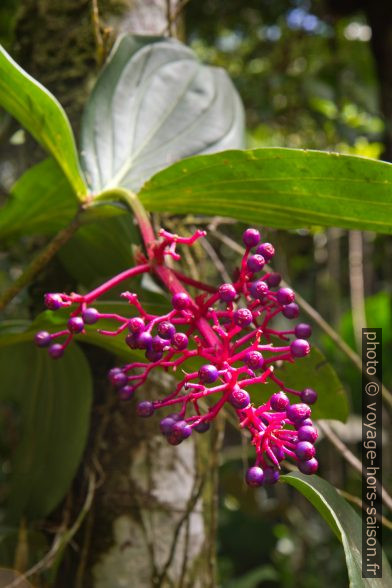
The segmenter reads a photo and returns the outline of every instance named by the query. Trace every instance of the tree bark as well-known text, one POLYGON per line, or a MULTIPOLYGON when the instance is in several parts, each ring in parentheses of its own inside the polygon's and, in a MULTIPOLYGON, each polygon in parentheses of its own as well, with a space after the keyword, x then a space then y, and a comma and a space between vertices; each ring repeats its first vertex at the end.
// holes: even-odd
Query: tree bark
MULTIPOLYGON (((135 416, 135 403, 121 404, 110 396, 104 373, 109 360, 98 349, 90 349, 89 358, 94 372, 96 399, 89 446, 72 495, 74 506, 82 501, 87 470, 94 469, 99 482, 92 507, 76 540, 76 556, 67 552, 55 582, 56 587, 92 588, 203 587, 214 586, 214 530, 210 527, 214 520, 213 487, 209 470, 212 464, 208 444, 213 442, 214 435, 189 440, 177 447, 168 446, 159 433, 159 422, 156 417, 146 422, 135 416)), ((92 85, 102 53, 106 53, 118 32, 131 32, 141 34, 162 34, 173 28, 173 23, 168 25, 168 5, 173 15, 176 3, 163 0, 103 0, 98 4, 85 0, 25 0, 16 29, 18 58, 26 69, 52 91, 66 109, 76 131, 82 107, 92 85), (97 28, 97 8, 99 8, 101 20, 97 28)), ((159 394, 162 383, 144 387, 148 396, 159 394)))

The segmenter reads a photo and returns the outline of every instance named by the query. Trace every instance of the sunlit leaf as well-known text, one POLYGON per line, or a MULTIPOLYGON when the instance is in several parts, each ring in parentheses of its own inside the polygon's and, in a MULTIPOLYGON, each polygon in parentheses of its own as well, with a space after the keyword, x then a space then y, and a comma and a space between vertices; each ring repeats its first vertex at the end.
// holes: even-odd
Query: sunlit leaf
POLYGON ((78 198, 83 200, 87 192, 87 188, 79 164, 73 134, 69 121, 62 107, 53 95, 43 86, 19 66, 0 45, 0 105, 19 121, 33 136, 57 161, 64 173, 78 198))
POLYGON ((188 156, 242 146, 244 121, 241 101, 228 76, 223 70, 202 65, 191 50, 175 40, 159 37, 137 37, 128 34, 118 40, 85 108, 82 127, 82 160, 88 181, 94 191, 117 186, 122 186, 135 191, 155 172, 178 160, 188 156))

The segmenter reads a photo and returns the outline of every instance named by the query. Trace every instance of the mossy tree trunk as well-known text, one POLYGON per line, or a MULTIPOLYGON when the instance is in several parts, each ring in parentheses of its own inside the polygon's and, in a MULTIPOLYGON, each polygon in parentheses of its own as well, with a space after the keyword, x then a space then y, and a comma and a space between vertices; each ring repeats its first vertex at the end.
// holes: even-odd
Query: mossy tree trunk
MULTIPOLYGON (((217 441, 217 434, 187 442, 177 447, 168 446, 159 434, 159 423, 157 419, 145 423, 134 416, 135 403, 120 404, 107 387, 105 373, 111 361, 104 353, 91 347, 87 353, 94 373, 96 399, 93 411, 91 434, 85 458, 70 496, 74 518, 85 494, 87 471, 94 471, 97 484, 93 503, 73 546, 66 551, 55 582, 55 587, 93 588, 198 587, 214 586, 214 515, 212 471, 215 458, 210 446, 217 441)), ((93 17, 97 3, 84 0, 24 0, 16 27, 17 57, 26 69, 50 89, 64 106, 77 133, 81 109, 98 70, 99 61, 109 48, 118 32, 161 34, 168 31, 168 2, 164 0, 102 0, 98 5, 100 16, 99 29, 93 17)), ((146 394, 159 394, 157 384, 152 384, 146 394)), ((174 14, 175 6, 173 0, 169 7, 174 14)), ((30 162, 37 157, 30 153, 30 162)))

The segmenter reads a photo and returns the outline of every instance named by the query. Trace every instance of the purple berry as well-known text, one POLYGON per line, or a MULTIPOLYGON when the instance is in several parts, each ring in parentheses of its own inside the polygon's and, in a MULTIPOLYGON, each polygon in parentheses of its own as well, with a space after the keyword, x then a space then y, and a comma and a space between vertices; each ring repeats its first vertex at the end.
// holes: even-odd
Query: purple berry
POLYGON ((298 458, 302 461, 306 461, 314 457, 315 455, 315 448, 313 444, 307 441, 300 441, 297 445, 295 451, 296 454, 298 458))
POLYGON ((82 318, 80 317, 71 317, 68 321, 67 326, 68 324, 68 328, 71 333, 77 334, 83 331, 84 327, 84 322, 82 318))
POLYGON ((143 330, 145 328, 145 324, 143 319, 139 317, 134 317, 129 320, 128 325, 129 331, 134 334, 140 334, 143 330))
POLYGON ((127 335, 125 339, 126 344, 132 349, 138 349, 137 335, 131 333, 127 335))
POLYGON ((280 462, 284 460, 285 458, 285 454, 283 449, 277 445, 273 445, 271 448, 272 452, 275 456, 278 462, 280 462))
POLYGON ((257 466, 252 466, 254 467, 249 468, 246 473, 246 482, 249 486, 254 487, 262 486, 264 478, 264 474, 263 469, 257 466))
POLYGON ((301 426, 298 430, 298 440, 301 441, 307 441, 311 443, 313 443, 317 440, 318 436, 318 434, 317 429, 313 426, 309 426, 307 425, 305 426, 301 424, 301 426))
POLYGON ((294 330, 295 336, 298 338, 303 339, 307 339, 311 336, 312 330, 311 326, 308 324, 304 323, 301 323, 297 324, 294 330))
POLYGON ((189 296, 184 292, 180 292, 175 294, 172 298, 172 305, 175 310, 181 311, 189 308, 191 304, 191 300, 189 296))
POLYGON ((254 273, 258 272, 262 270, 265 264, 265 260, 264 257, 258 254, 250 255, 247 261, 247 268, 250 272, 254 273))
POLYGON ((261 353, 255 350, 248 351, 244 358, 244 361, 247 366, 253 370, 260 369, 263 365, 264 361, 263 357, 261 353))
POLYGON ((264 278, 267 283, 269 287, 276 287, 280 284, 281 280, 281 275, 277 273, 272 273, 270 274, 264 278))
POLYGON ((273 411, 282 412, 286 410, 289 405, 289 400, 286 394, 282 391, 279 392, 274 394, 273 394, 270 399, 270 405, 273 411))
POLYGON ((167 438, 169 443, 173 445, 177 445, 187 438, 191 435, 192 429, 190 425, 185 421, 181 420, 176 422, 175 422, 170 433, 168 434, 167 438))
POLYGON ((178 350, 183 350, 187 348, 188 344, 188 338, 184 333, 178 332, 173 336, 172 343, 173 347, 178 350))
POLYGON ((292 289, 285 287, 284 288, 280 288, 277 293, 277 301, 282 305, 287 305, 293 302, 295 298, 295 295, 292 289))
POLYGON ((62 298, 60 294, 56 294, 48 293, 44 295, 44 303, 47 308, 51 310, 58 310, 58 309, 63 307, 64 305, 62 298))
POLYGON ((48 350, 49 354, 52 359, 57 359, 62 357, 64 353, 64 349, 63 345, 54 343, 50 346, 48 350))
POLYGON ((310 352, 310 345, 307 340, 303 339, 295 339, 290 345, 290 350, 292 355, 299 358, 308 355, 310 352))
POLYGON ((218 369, 213 365, 209 364, 205 364, 199 369, 198 374, 199 378, 202 382, 206 384, 215 382, 218 378, 219 374, 218 369))
POLYGON ((125 373, 120 370, 118 371, 111 370, 109 373, 109 379, 112 385, 118 388, 121 388, 127 384, 128 379, 125 373))
POLYGON ((161 360, 163 356, 163 352, 162 351, 158 351, 151 348, 150 348, 145 351, 145 356, 149 361, 153 362, 157 362, 161 360))
POLYGON ((165 435, 169 435, 172 431, 173 426, 176 422, 177 421, 169 416, 167 416, 160 421, 160 428, 161 432, 165 435))
POLYGON ((51 335, 46 331, 40 331, 36 333, 34 340, 35 344, 39 347, 44 348, 42 347, 47 347, 50 345, 51 339, 51 335))
POLYGON ((302 421, 310 417, 311 411, 310 407, 306 404, 302 403, 297 403, 299 404, 289 405, 286 410, 287 417, 295 424, 297 423, 302 425, 302 421))
POLYGON ((125 400, 129 399, 134 395, 135 389, 133 386, 129 385, 123 385, 118 391, 120 398, 124 399, 125 400))
POLYGON ((226 302, 227 303, 231 302, 236 298, 237 294, 237 293, 233 285, 228 283, 224 283, 219 287, 218 292, 219 297, 222 302, 226 302))
POLYGON ((206 421, 201 421, 196 425, 192 428, 197 432, 200 433, 204 433, 208 431, 210 428, 210 423, 206 421))
POLYGON ((249 309, 245 308, 240 308, 234 312, 233 318, 236 325, 242 327, 246 327, 250 325, 253 319, 252 313, 249 309))
POLYGON ((249 285, 249 291, 251 295, 254 299, 261 299, 268 293, 269 289, 267 283, 261 280, 256 280, 258 281, 251 282, 249 285))
POLYGON ((233 407, 237 409, 242 409, 249 405, 250 401, 250 397, 248 393, 237 385, 236 385, 231 392, 228 398, 228 400, 233 407))
POLYGON ((137 335, 137 340, 136 338, 137 344, 139 349, 150 349, 151 347, 152 341, 152 337, 150 333, 146 331, 144 331, 137 335))
POLYGON ((298 463, 298 467, 301 472, 308 475, 316 473, 318 469, 318 462, 316 458, 312 458, 306 461, 301 461, 298 463))
POLYGON ((270 259, 275 255, 275 250, 272 244, 268 243, 263 243, 258 246, 256 253, 262 255, 267 263, 270 259))
POLYGON ((82 316, 84 323, 90 325, 95 324, 99 319, 99 313, 97 309, 90 307, 92 308, 88 308, 83 311, 82 316))
POLYGON ((313 427, 313 423, 311 419, 309 418, 307 418, 302 421, 301 422, 300 426, 302 427, 307 426, 313 427))
POLYGON ((263 485, 272 485, 276 483, 279 479, 280 475, 279 471, 276 468, 268 466, 269 467, 264 468, 264 474, 263 485))
POLYGON ((154 406, 152 402, 148 401, 143 401, 138 404, 136 411, 138 416, 146 418, 151 416, 154 412, 154 406))
POLYGON ((151 344, 152 350, 161 352, 168 348, 169 346, 168 341, 162 338, 158 335, 157 335, 152 338, 151 344))
POLYGON ((171 340, 174 336, 176 332, 175 326, 171 323, 168 321, 164 321, 160 323, 159 322, 157 329, 159 336, 166 340, 171 340))
POLYGON ((291 303, 289 304, 284 306, 282 312, 282 313, 286 318, 291 319, 297 318, 299 314, 299 306, 295 303, 291 303))
POLYGON ((250 248, 255 246, 259 244, 261 237, 259 231, 253 228, 247 228, 249 229, 245 230, 242 236, 243 242, 247 248, 250 248))
POLYGON ((310 388, 305 388, 301 393, 300 397, 302 402, 307 404, 310 405, 314 404, 316 401, 318 396, 316 391, 310 388))

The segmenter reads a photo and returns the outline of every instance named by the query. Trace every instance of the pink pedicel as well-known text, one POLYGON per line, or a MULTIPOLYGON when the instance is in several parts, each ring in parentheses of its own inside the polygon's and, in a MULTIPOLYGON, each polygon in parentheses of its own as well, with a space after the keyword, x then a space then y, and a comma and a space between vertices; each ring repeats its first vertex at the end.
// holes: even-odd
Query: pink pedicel
POLYGON ((271 485, 278 481, 282 461, 289 458, 297 463, 301 472, 311 474, 316 472, 318 466, 313 445, 317 438, 317 432, 310 419, 310 406, 318 397, 313 389, 297 390, 287 387, 277 374, 284 364, 302 360, 311 350, 307 340, 312 328, 304 322, 283 331, 278 326, 277 318, 292 319, 297 317, 294 292, 288 288, 279 288, 280 278, 278 274, 265 271, 259 251, 267 252, 268 261, 274 256, 274 247, 268 243, 262 244, 260 233, 255 229, 247 229, 242 237, 246 247, 235 281, 214 287, 195 280, 169 267, 165 262, 167 256, 176 262, 180 257, 175 248, 178 244, 189 246, 206 235, 204 231, 198 231, 188 239, 162 230, 155 242, 146 244, 147 256, 139 255, 140 264, 121 273, 86 295, 57 293, 45 294, 46 307, 52 311, 67 307, 70 311, 67 328, 55 333, 37 332, 36 343, 39 347, 48 347, 48 353, 55 359, 60 358, 76 334, 85 334, 85 325, 96 325, 97 332, 106 337, 123 337, 130 350, 139 350, 141 359, 110 370, 109 379, 123 400, 131 399, 155 369, 182 373, 181 378, 167 396, 159 400, 140 400, 136 410, 140 417, 147 418, 163 408, 169 411, 161 420, 160 430, 170 444, 177 445, 194 433, 205 433, 224 406, 235 412, 241 428, 249 432, 256 455, 255 463, 246 473, 246 481, 251 487, 271 485), (171 293, 171 309, 163 315, 155 315, 148 312, 134 292, 124 291, 120 296, 129 303, 129 316, 101 312, 93 305, 102 295, 126 280, 144 273, 150 273, 159 279, 171 293), (257 405, 252 400, 252 393, 258 392, 258 399, 266 383, 272 383, 276 389, 265 402, 257 405), (111 330, 98 328, 102 319, 115 325, 111 330), (192 286, 198 293, 193 299, 184 286, 192 286), (198 367, 189 368, 188 363, 194 364, 198 358, 198 367))

